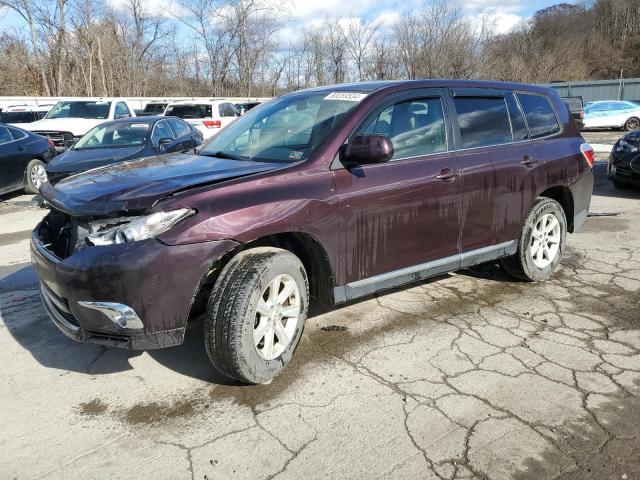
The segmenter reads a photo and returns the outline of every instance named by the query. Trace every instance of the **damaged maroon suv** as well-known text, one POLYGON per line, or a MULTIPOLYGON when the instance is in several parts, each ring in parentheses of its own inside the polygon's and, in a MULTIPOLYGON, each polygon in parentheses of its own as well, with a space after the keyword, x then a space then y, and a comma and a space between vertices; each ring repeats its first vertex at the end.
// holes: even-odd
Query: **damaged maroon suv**
POLYGON ((40 189, 51 210, 32 235, 32 259, 39 276, 44 307, 61 331, 75 340, 134 349, 151 349, 181 344, 188 320, 203 313, 205 347, 215 368, 228 377, 251 383, 268 382, 288 364, 300 340, 311 299, 328 304, 337 304, 439 274, 499 259, 508 273, 525 281, 543 281, 553 274, 561 258, 568 232, 574 232, 586 217, 593 186, 593 152, 580 135, 563 101, 550 88, 506 83, 433 80, 359 83, 306 90, 279 97, 254 109, 223 130, 197 153, 152 157, 89 171, 40 189))

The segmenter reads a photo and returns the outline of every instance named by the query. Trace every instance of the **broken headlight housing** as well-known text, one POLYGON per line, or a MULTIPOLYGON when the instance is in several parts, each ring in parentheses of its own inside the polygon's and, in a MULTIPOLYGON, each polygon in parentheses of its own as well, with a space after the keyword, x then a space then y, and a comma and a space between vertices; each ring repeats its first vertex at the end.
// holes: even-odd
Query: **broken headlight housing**
POLYGON ((168 230, 181 221, 194 214, 195 210, 187 208, 165 212, 157 212, 146 216, 130 217, 124 217, 94 221, 89 223, 89 229, 91 233, 87 235, 86 239, 89 244, 95 246, 128 243, 152 238, 168 230))
POLYGON ((618 152, 624 152, 633 153, 638 152, 638 147, 623 139, 620 139, 617 143, 614 149, 618 152))

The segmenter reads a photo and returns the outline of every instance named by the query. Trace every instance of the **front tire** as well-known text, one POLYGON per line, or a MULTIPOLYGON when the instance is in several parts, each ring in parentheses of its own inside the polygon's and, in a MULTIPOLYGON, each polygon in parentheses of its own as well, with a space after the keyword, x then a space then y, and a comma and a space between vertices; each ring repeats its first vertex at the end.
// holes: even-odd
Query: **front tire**
POLYGON ((518 248, 515 254, 502 260, 503 268, 511 275, 524 281, 538 282, 546 280, 554 273, 560 261, 566 244, 567 224, 565 213, 561 205, 551 198, 539 197, 534 203, 525 221, 518 243, 518 248))
POLYGON ((279 374, 290 361, 302 335, 308 311, 309 288, 305 269, 298 257, 285 250, 268 247, 260 247, 241 252, 229 261, 216 282, 209 300, 204 328, 205 346, 212 365, 223 375, 244 383, 266 383, 279 374))
POLYGON ((38 194, 40 186, 47 181, 46 166, 40 159, 34 159, 29 162, 26 171, 26 184, 25 192, 32 194, 38 194))

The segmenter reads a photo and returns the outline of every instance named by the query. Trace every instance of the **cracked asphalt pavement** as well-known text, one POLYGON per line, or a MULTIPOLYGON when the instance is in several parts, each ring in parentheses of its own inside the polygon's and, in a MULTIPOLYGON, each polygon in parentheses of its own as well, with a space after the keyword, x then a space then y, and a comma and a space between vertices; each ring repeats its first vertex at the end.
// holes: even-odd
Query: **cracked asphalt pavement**
POLYGON ((313 312, 291 366, 269 385, 245 386, 224 384, 209 368, 198 322, 190 326, 184 346, 152 352, 129 352, 73 342, 59 332, 43 313, 28 255, 29 231, 44 213, 28 196, 4 197, 0 207, 0 373, 0 477, 10 479, 70 478, 239 479, 391 478, 402 479, 640 479, 640 191, 616 191, 604 177, 604 164, 596 164, 596 188, 591 210, 593 214, 579 233, 572 235, 559 272, 547 283, 533 284, 512 281, 493 263, 386 293, 340 308, 313 312))

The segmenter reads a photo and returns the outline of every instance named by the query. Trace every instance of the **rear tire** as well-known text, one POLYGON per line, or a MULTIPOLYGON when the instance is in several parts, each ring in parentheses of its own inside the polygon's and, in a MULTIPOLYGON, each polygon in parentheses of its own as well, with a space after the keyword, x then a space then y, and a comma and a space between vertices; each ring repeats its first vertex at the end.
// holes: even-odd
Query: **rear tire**
POLYGON ((625 122, 624 126, 624 130, 628 131, 632 131, 636 130, 640 128, 640 119, 636 117, 631 117, 625 122))
POLYGON ((515 254, 502 260, 502 266, 511 276, 525 281, 538 282, 546 280, 554 273, 561 259, 566 244, 567 224, 566 217, 563 209, 559 203, 549 198, 539 197, 534 203, 525 221, 518 243, 518 248, 515 254))
POLYGON ((47 181, 46 168, 45 163, 38 159, 33 159, 28 163, 26 170, 26 186, 25 191, 30 194, 38 194, 40 186, 47 181))
POLYGON ((261 247, 244 251, 233 257, 222 271, 214 287, 208 304, 204 327, 205 347, 211 362, 218 371, 227 377, 246 383, 266 383, 279 374, 290 361, 302 335, 308 310, 309 287, 305 269, 298 257, 285 250, 268 247, 261 247))

